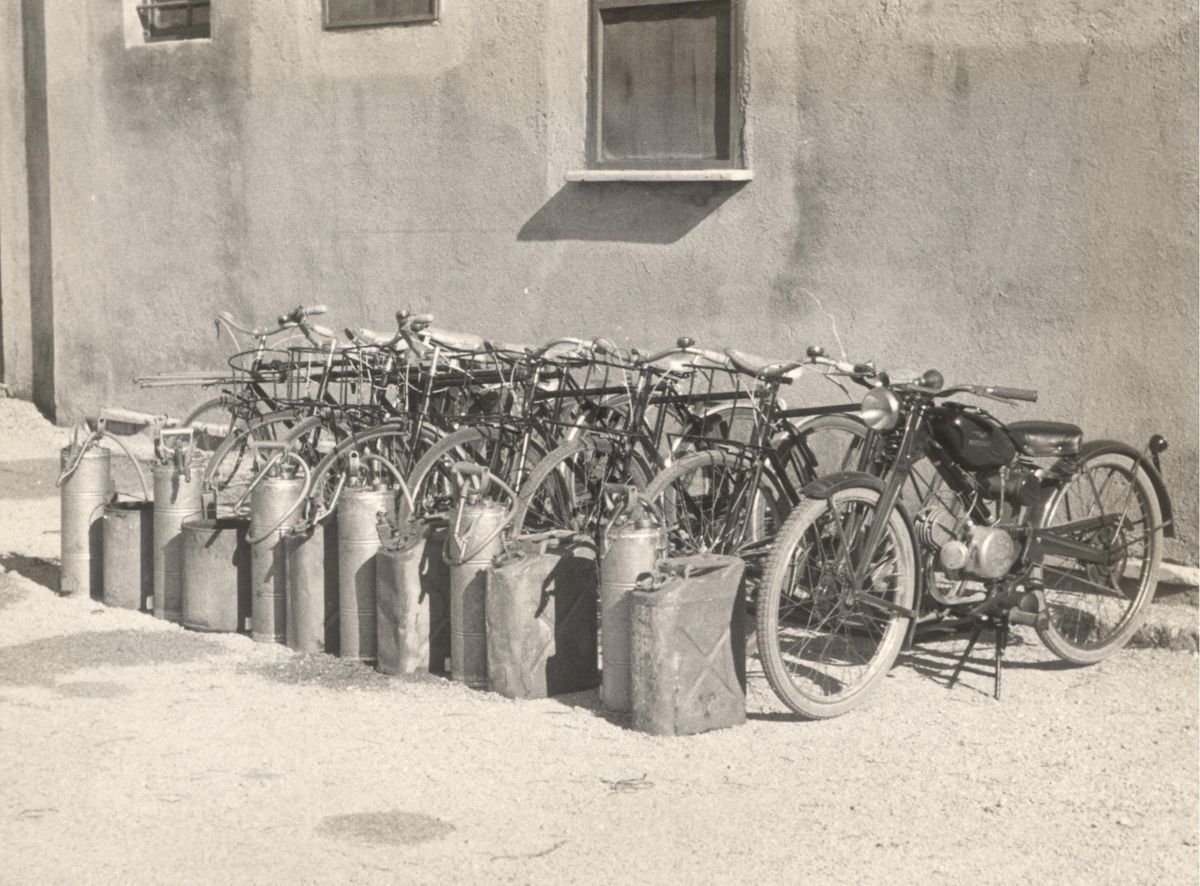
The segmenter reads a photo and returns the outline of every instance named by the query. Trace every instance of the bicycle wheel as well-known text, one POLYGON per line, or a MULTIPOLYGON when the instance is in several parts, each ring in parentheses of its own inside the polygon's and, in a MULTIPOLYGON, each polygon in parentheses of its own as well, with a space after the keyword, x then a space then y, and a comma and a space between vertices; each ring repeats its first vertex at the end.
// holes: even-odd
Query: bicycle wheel
POLYGON ((228 395, 221 395, 204 401, 193 408, 179 423, 179 427, 191 427, 194 431, 193 444, 197 453, 211 458, 221 444, 239 428, 245 428, 248 422, 239 415, 245 410, 239 407, 239 400, 228 395))
POLYGON ((712 552, 749 557, 762 549, 787 516, 790 504, 769 471, 760 472, 757 488, 751 488, 756 464, 751 458, 724 450, 709 450, 689 454, 655 476, 646 488, 645 497, 658 508, 667 530, 670 553, 675 556, 712 552))
MULTIPOLYGON (((402 479, 409 474, 415 460, 414 455, 421 447, 421 437, 414 443, 411 423, 407 420, 396 420, 353 432, 340 439, 335 446, 322 456, 312 471, 308 518, 310 523, 319 521, 335 509, 341 491, 347 484, 357 482, 369 485, 378 481, 389 485, 397 475, 402 479)), ((397 501, 397 506, 403 510, 403 501, 397 501)))
POLYGON ((834 473, 853 470, 863 470, 864 466, 860 463, 869 430, 861 420, 850 415, 832 414, 814 417, 796 425, 785 446, 797 446, 804 454, 804 460, 812 479, 834 473))
POLYGON ((798 506, 780 532, 769 558, 757 610, 757 643, 766 678, 781 701, 800 716, 813 719, 837 716, 860 704, 891 667, 897 657, 910 619, 891 607, 911 608, 915 592, 916 559, 914 542, 898 509, 890 511, 882 540, 871 554, 864 589, 853 588, 852 565, 861 562, 868 529, 878 515, 879 493, 867 486, 842 489, 826 499, 809 500, 798 506))
POLYGON ((1068 540, 1103 550, 1111 560, 1106 564, 1088 563, 1062 555, 1045 556, 1040 569, 1047 607, 1048 625, 1037 633, 1045 644, 1058 657, 1076 664, 1094 664, 1122 648, 1139 627, 1155 589, 1163 552, 1162 518, 1157 496, 1148 476, 1131 457, 1114 453, 1104 453, 1083 459, 1076 472, 1049 502, 1040 525, 1068 540))
POLYGON ((559 530, 593 534, 613 513, 617 503, 610 490, 613 485, 633 485, 644 489, 650 475, 639 457, 632 458, 627 462, 615 452, 613 442, 609 438, 586 436, 559 445, 537 463, 519 494, 511 524, 513 534, 559 530))
POLYGON ((213 494, 219 509, 231 507, 239 502, 245 496, 257 472, 252 453, 255 444, 281 442, 304 417, 298 409, 288 409, 262 416, 234 429, 216 448, 208 458, 205 466, 204 489, 213 494))
MULTIPOLYGON (((530 439, 526 448, 522 451, 523 434, 513 431, 505 431, 487 424, 460 429, 444 436, 429 446, 410 472, 407 482, 420 515, 443 512, 453 507, 457 493, 457 483, 452 470, 455 463, 465 461, 489 467, 495 475, 518 491, 530 473, 530 466, 544 456, 545 448, 534 439, 530 439)), ((493 489, 490 495, 494 497, 498 492, 493 489)))

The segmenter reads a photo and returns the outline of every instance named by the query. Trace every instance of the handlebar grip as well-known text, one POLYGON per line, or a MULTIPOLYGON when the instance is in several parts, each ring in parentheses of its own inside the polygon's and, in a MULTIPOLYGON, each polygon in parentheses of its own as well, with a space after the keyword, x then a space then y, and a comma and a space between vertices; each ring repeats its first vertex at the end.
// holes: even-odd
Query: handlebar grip
POLYGON ((298 312, 303 316, 314 316, 326 314, 328 310, 327 306, 323 304, 319 304, 317 305, 298 308, 298 312))
POLYGON ((1027 389, 994 386, 990 386, 984 389, 989 394, 1006 399, 1030 402, 1038 402, 1038 391, 1027 389))
POLYGON ((314 333, 319 336, 332 339, 336 338, 336 334, 330 329, 318 324, 309 324, 309 329, 314 333))
POLYGON ((397 321, 402 326, 406 325, 417 328, 431 325, 434 321, 434 316, 428 313, 420 314, 413 314, 406 312, 397 312, 397 321))
POLYGON ((680 336, 676 342, 676 347, 682 349, 692 348, 695 344, 695 339, 687 336, 680 336))

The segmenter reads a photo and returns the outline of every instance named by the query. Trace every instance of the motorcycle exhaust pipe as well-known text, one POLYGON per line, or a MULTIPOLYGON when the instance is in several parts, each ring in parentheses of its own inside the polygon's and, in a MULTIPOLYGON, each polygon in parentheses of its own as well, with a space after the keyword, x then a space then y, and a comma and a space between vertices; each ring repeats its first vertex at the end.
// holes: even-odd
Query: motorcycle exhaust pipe
POLYGON ((1048 616, 1043 600, 1038 592, 1026 591, 1018 595, 1016 604, 1009 609, 1008 616, 1009 623, 1029 626, 1044 630, 1048 625, 1048 616))

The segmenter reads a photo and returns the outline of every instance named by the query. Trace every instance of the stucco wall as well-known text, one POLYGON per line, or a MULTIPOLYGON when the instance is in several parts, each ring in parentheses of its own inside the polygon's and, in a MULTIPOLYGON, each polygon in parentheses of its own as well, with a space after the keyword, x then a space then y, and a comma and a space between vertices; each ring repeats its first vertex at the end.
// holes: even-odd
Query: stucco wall
POLYGON ((1172 439, 1166 470, 1194 549, 1197 493, 1197 25, 1194 4, 1180 0, 1030 0, 1007 4, 748 0, 745 26, 746 150, 756 178, 747 185, 567 185, 563 174, 584 164, 587 0, 536 0, 499 4, 445 0, 439 25, 322 32, 319 0, 214 3, 214 40, 127 48, 121 0, 84 4, 53 3, 47 15, 58 402, 64 418, 109 402, 160 409, 163 392, 138 392, 129 381, 139 372, 212 365, 218 356, 208 319, 220 308, 263 319, 296 302, 327 301, 335 323, 385 326, 398 306, 432 309, 443 324, 533 341, 557 333, 593 333, 659 345, 685 332, 706 343, 791 355, 812 341, 836 348, 833 321, 849 354, 912 367, 938 366, 949 379, 1038 387, 1042 403, 1004 414, 1078 421, 1089 436, 1116 436, 1140 445, 1156 430, 1172 439))

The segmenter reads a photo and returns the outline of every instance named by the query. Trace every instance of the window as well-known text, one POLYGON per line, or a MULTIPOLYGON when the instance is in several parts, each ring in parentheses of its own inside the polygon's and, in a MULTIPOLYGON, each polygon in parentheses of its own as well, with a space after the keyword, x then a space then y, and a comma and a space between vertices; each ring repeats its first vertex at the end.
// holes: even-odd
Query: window
POLYGON ((589 99, 589 162, 593 169, 691 169, 740 167, 740 117, 737 97, 738 17, 741 0, 591 0, 591 61, 589 99))
POLYGON ((193 39, 207 39, 211 36, 210 13, 210 0, 148 0, 136 6, 146 42, 193 39))
POLYGON ((361 27, 438 21, 440 0, 325 0, 325 10, 324 25, 326 29, 349 27, 361 27))

